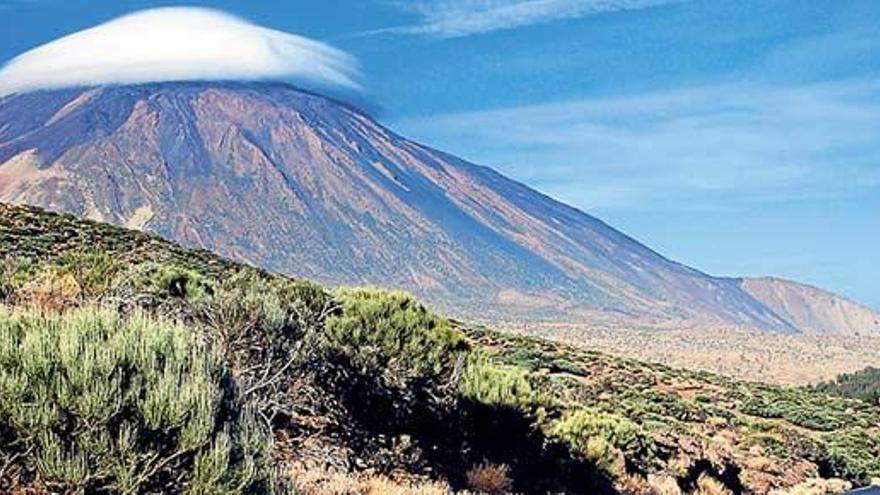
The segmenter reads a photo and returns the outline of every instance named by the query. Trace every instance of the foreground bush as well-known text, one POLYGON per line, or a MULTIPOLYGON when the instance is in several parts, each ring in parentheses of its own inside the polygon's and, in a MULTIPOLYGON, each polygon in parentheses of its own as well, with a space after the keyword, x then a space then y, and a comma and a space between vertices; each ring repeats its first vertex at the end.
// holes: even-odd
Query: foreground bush
POLYGON ((172 493, 241 493, 270 491, 269 460, 270 441, 255 419, 254 412, 237 398, 234 384, 217 353, 181 326, 153 320, 137 312, 128 318, 103 309, 84 308, 57 315, 0 309, 0 465, 9 466, 3 475, 24 485, 41 486, 57 492, 172 493))

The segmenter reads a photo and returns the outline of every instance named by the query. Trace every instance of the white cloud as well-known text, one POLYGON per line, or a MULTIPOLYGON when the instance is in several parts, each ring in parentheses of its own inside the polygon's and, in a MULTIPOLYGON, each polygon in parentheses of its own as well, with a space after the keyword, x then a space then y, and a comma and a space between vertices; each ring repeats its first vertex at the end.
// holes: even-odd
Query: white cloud
POLYGON ((880 121, 880 80, 855 80, 798 86, 771 86, 741 83, 715 85, 607 98, 597 98, 403 120, 393 124, 405 134, 495 168, 570 204, 591 210, 660 210, 673 211, 733 209, 785 200, 813 200, 864 193, 880 188, 880 145, 877 140, 876 123, 880 121))
POLYGON ((343 52, 322 43, 299 36, 258 26, 236 17, 211 9, 188 7, 171 7, 140 11, 64 37, 29 51, 15 58, 0 69, 0 95, 31 90, 97 84, 118 84, 182 80, 281 79, 298 83, 310 89, 334 88, 346 91, 359 91, 357 61, 343 52))
POLYGON ((578 18, 602 13, 643 9, 666 4, 681 2, 687 0, 442 0, 406 0, 392 2, 397 6, 404 10, 417 14, 420 18, 420 22, 414 25, 389 28, 373 32, 385 32, 409 34, 419 34, 443 38, 457 37, 550 22, 556 20, 578 18))

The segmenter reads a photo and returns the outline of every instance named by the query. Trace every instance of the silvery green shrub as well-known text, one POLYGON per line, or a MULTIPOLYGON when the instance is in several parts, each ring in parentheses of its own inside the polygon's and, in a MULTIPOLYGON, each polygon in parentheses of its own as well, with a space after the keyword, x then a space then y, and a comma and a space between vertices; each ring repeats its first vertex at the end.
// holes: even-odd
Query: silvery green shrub
POLYGON ((58 314, 47 314, 29 310, 11 310, 0 307, 0 456, 20 466, 25 478, 59 492, 86 493, 262 493, 270 491, 270 441, 253 408, 242 402, 219 354, 195 333, 180 325, 156 319, 139 312, 124 316, 106 309, 86 307, 58 314))

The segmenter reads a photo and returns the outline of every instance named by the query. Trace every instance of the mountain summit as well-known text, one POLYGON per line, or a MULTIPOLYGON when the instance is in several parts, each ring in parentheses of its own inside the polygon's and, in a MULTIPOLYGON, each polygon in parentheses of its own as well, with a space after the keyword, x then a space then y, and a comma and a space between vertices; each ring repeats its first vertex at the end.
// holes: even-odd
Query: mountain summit
POLYGON ((353 107, 282 84, 186 82, 55 90, 13 95, 0 99, 0 201, 31 204, 143 230, 283 273, 335 284, 375 284, 409 289, 435 304, 469 315, 583 319, 651 324, 670 321, 736 325, 786 332, 850 333, 880 331, 880 315, 828 293, 793 289, 784 281, 765 282, 713 277, 667 259, 597 219, 554 200, 500 174, 398 136, 353 107), (797 315, 788 314, 786 298, 797 296, 797 315), (832 308, 842 314, 826 315, 823 308, 832 308), (809 306, 815 298, 823 299, 818 307, 809 306))

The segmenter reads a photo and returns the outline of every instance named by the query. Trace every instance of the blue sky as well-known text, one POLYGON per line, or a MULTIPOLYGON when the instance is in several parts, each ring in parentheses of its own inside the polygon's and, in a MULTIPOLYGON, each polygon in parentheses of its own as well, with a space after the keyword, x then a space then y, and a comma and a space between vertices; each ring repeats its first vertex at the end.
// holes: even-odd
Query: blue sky
MULTIPOLYGON (((262 25, 328 42, 360 60, 363 84, 383 123, 408 136, 495 169, 601 218, 670 257, 717 275, 776 275, 823 286, 880 309, 880 2, 873 0, 530 0, 392 0, 279 2, 250 0, 185 3, 223 9, 262 25)), ((102 0, 0 0, 0 59, 5 60, 47 41, 136 10, 181 2, 102 0)))

